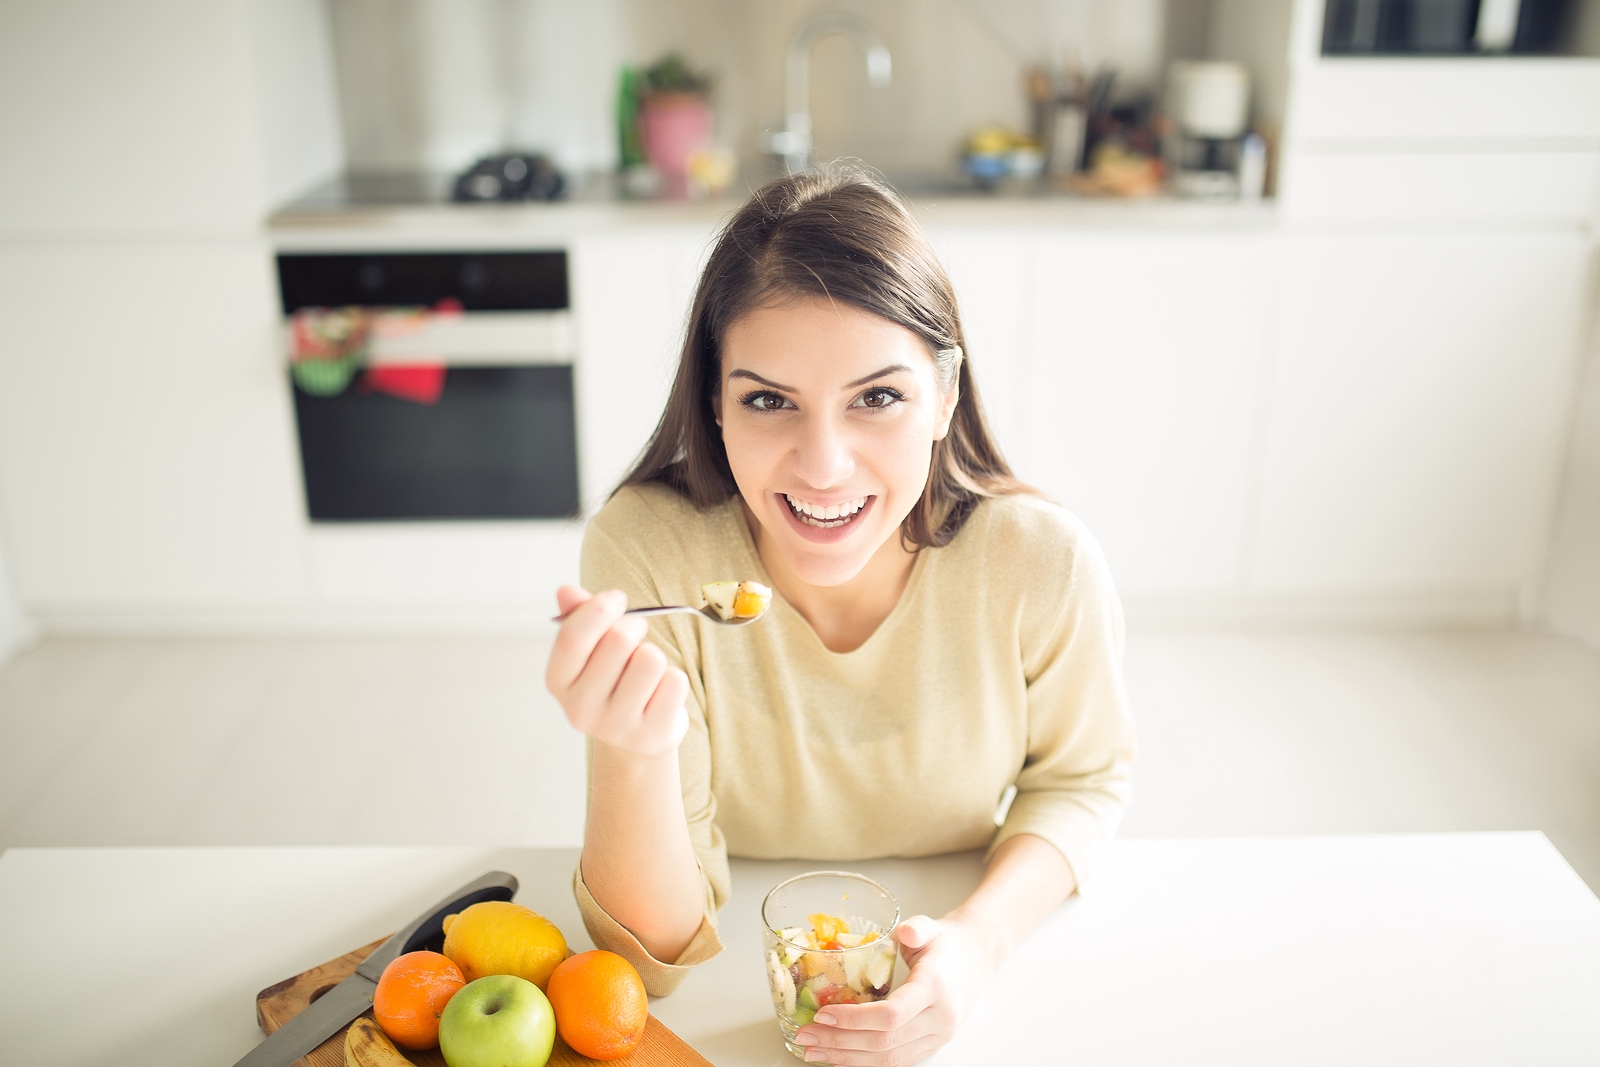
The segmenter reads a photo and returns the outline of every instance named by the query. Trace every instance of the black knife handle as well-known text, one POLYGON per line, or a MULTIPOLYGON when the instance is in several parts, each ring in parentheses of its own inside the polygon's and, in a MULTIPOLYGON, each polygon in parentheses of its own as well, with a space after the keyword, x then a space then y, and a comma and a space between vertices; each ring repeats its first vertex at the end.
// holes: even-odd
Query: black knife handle
POLYGON ((518 879, 508 872, 492 871, 459 888, 438 904, 391 937, 363 961, 356 973, 377 982, 386 966, 401 954, 433 945, 437 947, 443 936, 443 920, 447 915, 457 913, 474 904, 486 901, 510 901, 519 887, 518 879))

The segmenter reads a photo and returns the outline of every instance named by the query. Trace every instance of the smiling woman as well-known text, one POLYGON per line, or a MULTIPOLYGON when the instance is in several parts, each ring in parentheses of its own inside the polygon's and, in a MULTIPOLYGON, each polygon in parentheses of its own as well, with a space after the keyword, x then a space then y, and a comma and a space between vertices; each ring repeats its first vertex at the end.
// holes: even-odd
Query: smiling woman
POLYGON ((1015 481, 984 423, 951 285, 915 223, 890 189, 848 170, 792 176, 761 189, 725 228, 700 281, 674 386, 661 422, 638 466, 587 529, 582 566, 584 585, 558 592, 565 618, 546 677, 572 723, 592 738, 588 828, 574 889, 595 944, 628 957, 658 996, 721 948, 714 920, 728 893, 727 855, 843 861, 989 848, 989 870, 977 891, 951 914, 907 918, 895 933, 911 974, 882 1002, 828 1004, 795 1037, 806 1058, 834 1063, 913 1063, 946 1042, 1008 949, 1083 880, 1126 805, 1133 738, 1120 679, 1122 613, 1095 542, 1071 516, 1015 481), (739 630, 623 616, 627 603, 680 603, 710 577, 740 576, 772 585, 773 605, 759 623, 739 630))

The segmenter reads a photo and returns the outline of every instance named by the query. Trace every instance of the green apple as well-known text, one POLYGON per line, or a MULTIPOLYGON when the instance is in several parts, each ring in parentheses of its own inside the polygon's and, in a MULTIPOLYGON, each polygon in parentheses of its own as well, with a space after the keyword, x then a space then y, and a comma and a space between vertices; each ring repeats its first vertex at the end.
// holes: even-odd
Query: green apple
POLYGON ((451 997, 440 1018, 439 1045, 448 1067, 544 1067, 551 1055, 556 1031, 554 1012, 544 993, 531 982, 513 975, 489 975, 468 983, 451 997))

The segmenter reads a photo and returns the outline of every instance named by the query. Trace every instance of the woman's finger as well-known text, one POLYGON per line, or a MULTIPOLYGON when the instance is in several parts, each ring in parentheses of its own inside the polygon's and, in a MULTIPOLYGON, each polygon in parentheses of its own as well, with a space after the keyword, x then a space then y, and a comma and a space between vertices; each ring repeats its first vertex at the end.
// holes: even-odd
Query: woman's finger
POLYGON ((628 659, 607 702, 608 713, 612 718, 636 721, 641 717, 648 702, 667 669, 666 657, 659 648, 646 641, 637 646, 628 659))
POLYGON ((643 720, 648 732, 663 739, 665 747, 676 749, 688 731, 689 720, 685 704, 690 691, 686 674, 679 668, 669 665, 644 710, 643 720))
POLYGON ((617 620, 596 642, 582 671, 568 688, 563 701, 564 706, 602 709, 609 705, 612 695, 629 660, 644 639, 649 625, 638 616, 627 616, 617 620))
MULTIPOLYGON (((884 1032, 897 1030, 905 1027, 932 1005, 937 995, 932 983, 916 981, 914 975, 883 1000, 867 1004, 839 1004, 827 1006, 817 1013, 816 1022, 812 1025, 828 1031, 859 1030, 884 1032)), ((819 1044, 822 1036, 819 1032, 819 1044)))
POLYGON ((931 1011, 925 1009, 913 1016, 903 1024, 884 1028, 846 1028, 839 1026, 823 1026, 815 1024, 807 1028, 806 1033, 816 1038, 815 1047, 823 1048, 882 1052, 917 1040, 934 1032, 937 1028, 931 1011))
POLYGON ((598 643, 626 609, 626 595, 616 589, 599 593, 577 607, 562 624, 554 643, 547 668, 546 683, 551 692, 560 697, 570 688, 582 673, 598 643))
POLYGON ((929 916, 918 914, 903 920, 895 930, 895 936, 903 949, 917 951, 925 948, 939 935, 941 928, 938 921, 929 916))
POLYGON ((564 585, 557 589, 556 595, 559 615, 565 615, 592 598, 592 594, 580 586, 570 585, 564 585))
POLYGON ((831 1064, 840 1067, 898 1067, 917 1063, 936 1052, 946 1042, 943 1035, 925 1035, 904 1044, 883 1051, 840 1049, 809 1048, 806 1052, 806 1061, 831 1064))

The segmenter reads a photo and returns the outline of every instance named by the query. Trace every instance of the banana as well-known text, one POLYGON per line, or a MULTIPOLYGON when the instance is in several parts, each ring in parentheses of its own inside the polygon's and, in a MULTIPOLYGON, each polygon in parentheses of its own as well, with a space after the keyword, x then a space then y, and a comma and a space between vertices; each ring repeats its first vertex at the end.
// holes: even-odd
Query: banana
POLYGON ((344 1045, 344 1060, 346 1067, 414 1067, 411 1063, 396 1047, 374 1020, 363 1016, 358 1018, 349 1026, 344 1045))

